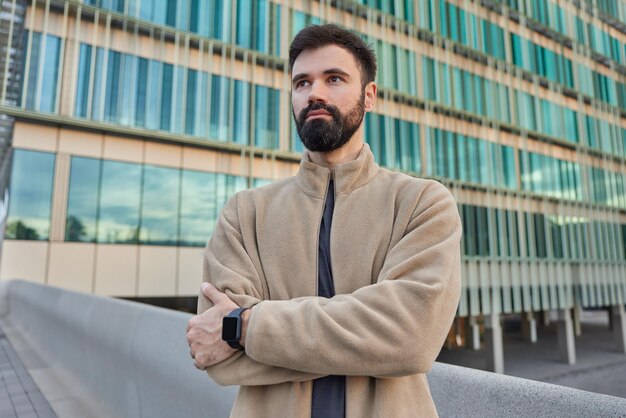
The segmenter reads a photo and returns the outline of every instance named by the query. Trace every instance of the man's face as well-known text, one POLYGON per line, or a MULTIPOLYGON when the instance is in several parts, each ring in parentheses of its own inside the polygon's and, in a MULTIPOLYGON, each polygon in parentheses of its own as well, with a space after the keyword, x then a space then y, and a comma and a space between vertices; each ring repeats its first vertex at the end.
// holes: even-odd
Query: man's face
POLYGON ((292 71, 292 108, 298 133, 307 149, 318 152, 327 152, 340 148, 351 138, 361 125, 366 107, 366 94, 361 82, 361 74, 355 58, 350 52, 336 45, 329 45, 320 48, 301 51, 294 63, 292 71))

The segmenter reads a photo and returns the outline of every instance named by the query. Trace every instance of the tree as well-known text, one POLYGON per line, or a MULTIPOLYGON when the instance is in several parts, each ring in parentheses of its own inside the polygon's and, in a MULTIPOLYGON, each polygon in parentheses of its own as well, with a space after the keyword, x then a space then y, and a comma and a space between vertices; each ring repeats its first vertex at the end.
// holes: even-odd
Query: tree
POLYGON ((81 220, 74 216, 68 216, 66 223, 66 241, 84 241, 84 238, 87 234, 85 227, 81 220))
POLYGON ((38 232, 33 228, 27 226, 20 220, 15 221, 10 221, 7 226, 6 233, 6 238, 12 239, 31 240, 40 240, 38 232))

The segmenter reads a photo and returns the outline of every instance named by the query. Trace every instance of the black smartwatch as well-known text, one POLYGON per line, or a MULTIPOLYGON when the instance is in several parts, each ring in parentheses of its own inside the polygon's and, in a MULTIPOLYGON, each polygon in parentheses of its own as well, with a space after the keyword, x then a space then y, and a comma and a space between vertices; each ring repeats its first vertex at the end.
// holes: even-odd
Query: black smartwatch
POLYGON ((241 350, 244 350, 244 347, 239 343, 241 336, 242 324, 241 313, 250 308, 237 308, 231 312, 226 316, 223 319, 222 336, 222 340, 228 343, 230 347, 241 350))

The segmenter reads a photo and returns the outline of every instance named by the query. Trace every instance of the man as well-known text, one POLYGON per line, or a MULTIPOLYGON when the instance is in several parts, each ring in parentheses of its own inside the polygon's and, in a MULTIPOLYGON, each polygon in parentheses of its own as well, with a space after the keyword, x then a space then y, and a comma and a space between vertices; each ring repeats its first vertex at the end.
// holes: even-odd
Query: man
POLYGON ((437 416, 425 376, 439 352, 456 312, 460 288, 460 221, 454 200, 442 184, 380 169, 363 139, 364 112, 373 110, 376 99, 376 58, 368 46, 352 33, 333 25, 307 27, 296 36, 289 48, 293 112, 300 137, 307 148, 296 176, 260 188, 239 192, 224 206, 213 236, 206 247, 203 290, 199 299, 199 315, 189 321, 188 340, 196 365, 221 385, 241 385, 231 417, 346 417, 350 418, 437 416))

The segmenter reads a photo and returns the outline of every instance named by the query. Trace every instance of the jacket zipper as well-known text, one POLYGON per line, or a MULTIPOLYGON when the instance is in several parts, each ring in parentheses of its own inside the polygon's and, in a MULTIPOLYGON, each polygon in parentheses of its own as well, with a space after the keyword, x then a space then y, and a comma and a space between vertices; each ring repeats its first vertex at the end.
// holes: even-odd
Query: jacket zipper
MULTIPOLYGON (((323 219, 326 203, 328 196, 328 192, 330 180, 334 178, 334 172, 331 170, 327 178, 323 201, 322 205, 321 216, 319 217, 319 221, 317 229, 317 235, 315 251, 316 257, 315 272, 316 270, 315 281, 315 295, 319 297, 319 252, 321 225, 323 219)), ((334 189, 334 197, 336 197, 335 188, 334 189)), ((334 207, 333 210, 334 213, 334 207)))

